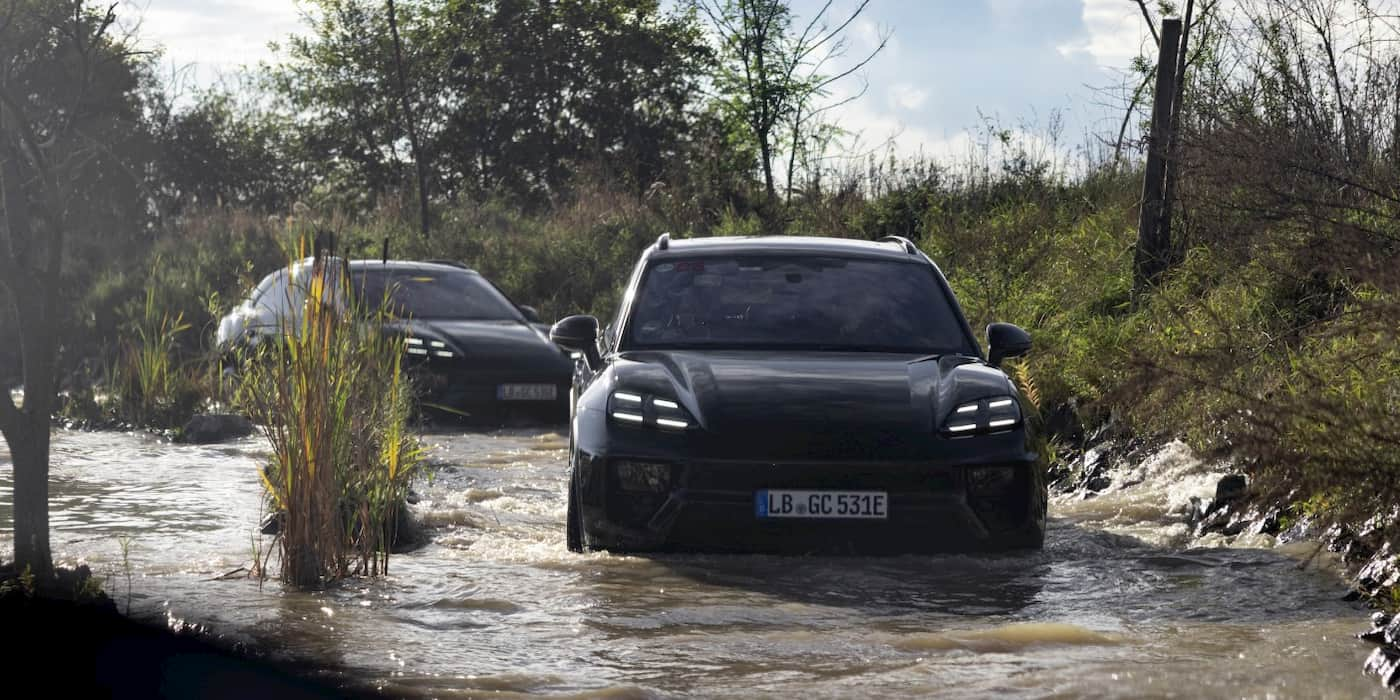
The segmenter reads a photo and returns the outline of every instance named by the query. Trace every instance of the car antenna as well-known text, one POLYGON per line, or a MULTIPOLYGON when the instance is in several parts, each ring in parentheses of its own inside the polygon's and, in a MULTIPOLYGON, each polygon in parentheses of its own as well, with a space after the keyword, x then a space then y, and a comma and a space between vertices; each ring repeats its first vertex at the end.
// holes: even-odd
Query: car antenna
POLYGON ((670 240, 670 232, 666 232, 661 234, 657 240, 656 245, 657 249, 663 251, 668 249, 670 240))
POLYGON ((388 255, 389 247, 389 237, 386 235, 383 240, 382 245, 382 257, 381 261, 383 264, 387 264, 388 255))

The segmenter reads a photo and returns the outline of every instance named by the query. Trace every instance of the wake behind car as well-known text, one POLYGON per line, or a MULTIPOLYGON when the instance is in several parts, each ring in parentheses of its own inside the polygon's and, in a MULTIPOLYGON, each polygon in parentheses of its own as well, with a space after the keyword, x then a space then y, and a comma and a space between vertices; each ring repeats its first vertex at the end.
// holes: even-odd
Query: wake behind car
MULTIPOLYGON (((391 319, 383 330, 406 335, 405 350, 424 405, 449 413, 492 422, 521 418, 548 421, 563 420, 574 366, 566 353, 547 339, 531 308, 517 306, 479 273, 456 264, 404 261, 342 260, 328 268, 329 289, 348 289, 360 303, 348 305, 342 294, 331 294, 331 303, 344 307, 375 308, 386 303, 391 319), (342 275, 348 275, 348 285, 341 285, 342 275)), ((239 306, 221 320, 216 343, 226 353, 276 340, 299 324, 314 261, 308 258, 267 275, 239 306)))
POLYGON ((572 406, 567 535, 570 550, 797 552, 825 551, 867 553, 1037 548, 1043 545, 1047 498, 1041 459, 1033 451, 1017 388, 999 368, 1001 360, 1030 350, 1030 336, 1009 323, 988 326, 989 356, 984 356, 940 269, 909 241, 868 242, 796 237, 670 241, 665 235, 637 263, 614 321, 603 330, 592 316, 572 316, 554 324, 551 339, 580 356, 572 406))

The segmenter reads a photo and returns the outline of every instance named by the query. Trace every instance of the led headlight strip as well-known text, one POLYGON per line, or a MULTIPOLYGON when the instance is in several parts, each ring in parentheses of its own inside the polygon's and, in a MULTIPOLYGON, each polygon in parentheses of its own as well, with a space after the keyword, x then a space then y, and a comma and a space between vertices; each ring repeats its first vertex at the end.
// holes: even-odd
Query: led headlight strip
POLYGON ((609 416, 620 423, 635 425, 651 425, 663 429, 681 431, 692 427, 695 423, 677 401, 636 392, 620 390, 612 393, 609 402, 609 416))
POLYGON ((1022 418, 1019 403, 1011 396, 998 396, 958 405, 944 422, 943 430, 945 434, 956 437, 1005 431, 1012 429, 1021 424, 1022 418))
POLYGON ((423 339, 415 337, 406 338, 405 352, 411 355, 426 356, 430 355, 443 358, 452 358, 456 355, 450 350, 445 342, 437 340, 424 341, 423 339))

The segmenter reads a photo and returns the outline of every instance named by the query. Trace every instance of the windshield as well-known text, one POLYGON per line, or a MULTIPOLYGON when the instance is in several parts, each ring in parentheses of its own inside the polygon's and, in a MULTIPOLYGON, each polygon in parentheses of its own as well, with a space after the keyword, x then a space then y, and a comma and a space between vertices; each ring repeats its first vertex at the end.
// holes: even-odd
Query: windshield
POLYGON ((754 257, 702 257, 656 262, 647 272, 638 295, 628 332, 627 349, 733 348, 776 348, 927 353, 974 353, 950 301, 931 269, 924 265, 894 261, 813 256, 782 255, 754 257))
POLYGON ((518 320, 517 313, 511 303, 493 287, 478 275, 462 270, 386 268, 376 269, 372 267, 352 271, 356 296, 368 308, 375 308, 387 299, 389 313, 398 317, 476 320, 518 320))

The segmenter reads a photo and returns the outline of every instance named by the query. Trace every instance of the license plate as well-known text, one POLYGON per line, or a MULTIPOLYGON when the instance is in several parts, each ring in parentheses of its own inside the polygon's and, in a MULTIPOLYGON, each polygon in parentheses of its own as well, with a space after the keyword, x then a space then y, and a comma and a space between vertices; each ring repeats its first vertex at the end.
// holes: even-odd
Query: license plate
POLYGON ((498 386, 497 396, 499 400, 554 400, 557 395, 557 387, 552 384, 530 384, 502 384, 498 386))
POLYGON ((886 492, 869 491, 793 490, 760 490, 755 493, 755 509, 758 518, 838 518, 861 519, 886 519, 888 515, 888 496, 886 492))

